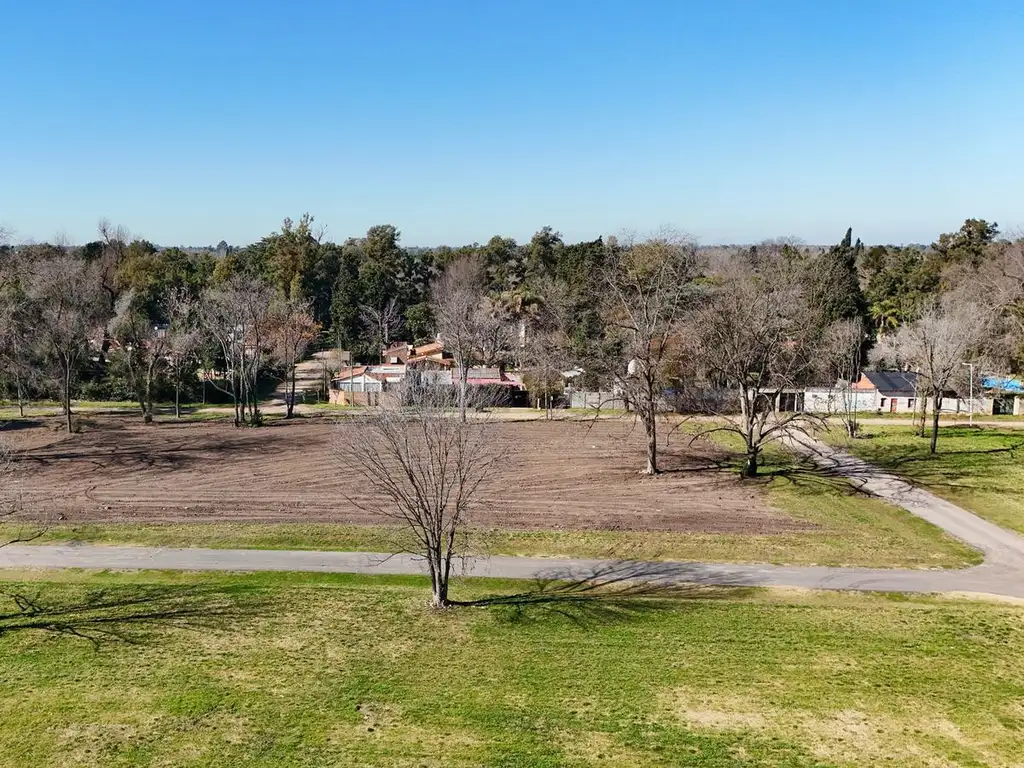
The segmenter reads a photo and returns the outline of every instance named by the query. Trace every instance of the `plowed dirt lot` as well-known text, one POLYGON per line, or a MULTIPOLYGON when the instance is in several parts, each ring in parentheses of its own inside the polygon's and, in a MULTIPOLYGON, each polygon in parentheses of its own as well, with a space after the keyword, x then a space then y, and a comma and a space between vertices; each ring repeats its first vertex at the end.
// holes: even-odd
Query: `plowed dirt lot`
MULTIPOLYGON (((331 445, 351 434, 344 424, 319 419, 277 423, 259 430, 237 429, 226 423, 167 423, 145 426, 133 418, 97 417, 83 434, 69 436, 55 429, 52 421, 21 422, 18 429, 4 429, 4 436, 18 449, 25 514, 75 522, 319 522, 364 523, 375 521, 356 504, 366 487, 360 478, 341 471, 331 445)), ((733 474, 713 467, 722 454, 709 444, 690 445, 681 437, 665 446, 663 475, 653 479, 636 474, 643 457, 642 433, 629 422, 601 421, 595 423, 530 421, 494 424, 495 438, 509 444, 509 456, 501 473, 486 484, 477 523, 527 529, 595 529, 753 533, 793 532, 814 527, 767 507, 757 486, 741 486, 733 474)))

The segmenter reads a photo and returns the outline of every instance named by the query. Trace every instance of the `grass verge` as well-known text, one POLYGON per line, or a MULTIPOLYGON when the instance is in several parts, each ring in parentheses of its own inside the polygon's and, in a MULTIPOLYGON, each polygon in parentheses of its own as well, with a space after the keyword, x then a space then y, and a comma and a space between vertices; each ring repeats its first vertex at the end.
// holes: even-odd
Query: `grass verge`
MULTIPOLYGON (((765 535, 588 530, 479 530, 472 536, 476 550, 485 554, 548 557, 617 558, 660 560, 883 567, 956 568, 981 563, 981 555, 914 516, 873 499, 840 494, 811 496, 789 487, 770 488, 770 499, 793 516, 821 526, 821 530, 765 535)), ((38 544, 79 543, 138 546, 329 550, 387 552, 409 549, 412 545, 396 527, 335 524, 210 523, 178 524, 107 523, 51 526, 30 543, 38 544)), ((18 537, 33 529, 22 525, 4 524, 0 526, 0 540, 18 537)))
MULTIPOLYGON (((96 645, 65 633, 19 629, 9 600, 0 623, 0 764, 44 766, 423 766, 797 766, 936 765, 1010 766, 1017 760, 1024 721, 1024 623, 1020 606, 916 597, 722 590, 596 612, 497 608, 458 609, 439 614, 425 610, 426 583, 417 578, 265 574, 248 576, 146 573, 85 575, 66 571, 57 576, 11 575, 4 588, 71 617, 88 634, 91 621, 131 637, 132 643, 102 637, 96 645), (187 605, 209 609, 201 621, 181 620, 187 605), (136 621, 140 600, 156 619, 136 621)), ((466 580, 456 589, 461 599, 522 589, 522 584, 466 580)))
POLYGON ((970 427, 941 427, 937 455, 930 456, 928 438, 919 438, 912 427, 870 426, 863 429, 859 438, 851 441, 843 437, 833 437, 834 441, 866 460, 892 471, 1003 527, 1024 533, 1024 435, 1017 430, 970 427))

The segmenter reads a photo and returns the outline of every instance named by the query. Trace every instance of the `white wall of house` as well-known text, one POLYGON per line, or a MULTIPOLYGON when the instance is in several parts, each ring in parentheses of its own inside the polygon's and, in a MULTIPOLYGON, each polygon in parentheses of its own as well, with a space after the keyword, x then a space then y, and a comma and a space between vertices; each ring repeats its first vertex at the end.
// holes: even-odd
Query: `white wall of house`
POLYGON ((332 381, 332 389, 336 389, 340 391, 355 392, 379 392, 383 389, 381 382, 365 374, 343 379, 332 381))
POLYGON ((845 413, 851 405, 857 412, 873 411, 878 409, 877 394, 874 390, 855 390, 847 388, 841 388, 816 387, 806 389, 804 395, 804 409, 810 412, 823 414, 845 413))

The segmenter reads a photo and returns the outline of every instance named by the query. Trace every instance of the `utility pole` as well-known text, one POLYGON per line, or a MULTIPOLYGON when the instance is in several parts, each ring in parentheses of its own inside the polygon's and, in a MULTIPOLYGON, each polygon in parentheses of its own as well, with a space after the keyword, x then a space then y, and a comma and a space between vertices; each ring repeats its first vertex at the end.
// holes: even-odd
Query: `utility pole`
POLYGON ((974 392, 973 388, 974 378, 974 363, 962 363, 963 366, 969 367, 969 373, 970 377, 969 386, 969 426, 973 426, 974 392))

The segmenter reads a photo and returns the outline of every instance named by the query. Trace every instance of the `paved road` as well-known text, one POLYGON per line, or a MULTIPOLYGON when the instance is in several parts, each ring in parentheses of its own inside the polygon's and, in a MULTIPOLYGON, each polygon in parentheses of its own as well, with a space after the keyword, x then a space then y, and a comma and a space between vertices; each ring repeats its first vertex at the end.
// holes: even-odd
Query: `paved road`
MULTIPOLYGON (((965 570, 919 570, 686 563, 622 563, 616 561, 495 556, 470 560, 463 564, 463 575, 522 579, 541 578, 579 578, 610 572, 660 582, 687 582, 743 586, 785 586, 821 589, 911 592, 977 592, 1024 598, 1024 539, 905 482, 839 450, 803 437, 792 440, 793 447, 803 452, 828 471, 847 476, 862 490, 882 497, 931 522, 985 553, 984 564, 965 570)), ((205 570, 220 571, 299 571, 383 574, 423 574, 423 562, 414 556, 343 552, 186 549, 91 546, 11 546, 0 549, 0 567, 205 570)))

